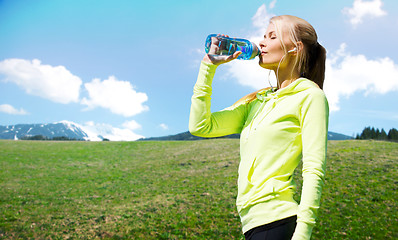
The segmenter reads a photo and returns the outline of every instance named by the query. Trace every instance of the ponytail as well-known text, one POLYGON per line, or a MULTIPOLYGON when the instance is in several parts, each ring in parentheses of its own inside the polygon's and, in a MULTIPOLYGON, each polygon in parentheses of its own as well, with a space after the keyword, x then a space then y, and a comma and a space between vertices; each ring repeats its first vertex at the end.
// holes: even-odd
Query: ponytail
POLYGON ((321 45, 317 42, 316 43, 311 45, 312 46, 307 46, 307 50, 306 48, 308 58, 304 66, 302 66, 301 76, 309 79, 313 81, 323 90, 323 86, 325 74, 326 49, 321 45))

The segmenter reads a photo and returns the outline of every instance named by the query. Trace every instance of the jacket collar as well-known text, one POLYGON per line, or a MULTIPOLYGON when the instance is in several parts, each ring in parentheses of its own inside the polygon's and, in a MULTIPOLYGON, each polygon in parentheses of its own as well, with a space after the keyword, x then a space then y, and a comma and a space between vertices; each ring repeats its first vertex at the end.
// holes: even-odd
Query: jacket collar
POLYGON ((292 82, 292 83, 285 87, 281 89, 275 90, 277 91, 272 91, 272 89, 265 89, 261 91, 258 92, 256 96, 260 101, 267 101, 272 98, 277 97, 279 97, 299 92, 306 90, 310 88, 315 88, 313 87, 319 88, 317 84, 310 80, 306 78, 298 78, 298 79, 292 82))

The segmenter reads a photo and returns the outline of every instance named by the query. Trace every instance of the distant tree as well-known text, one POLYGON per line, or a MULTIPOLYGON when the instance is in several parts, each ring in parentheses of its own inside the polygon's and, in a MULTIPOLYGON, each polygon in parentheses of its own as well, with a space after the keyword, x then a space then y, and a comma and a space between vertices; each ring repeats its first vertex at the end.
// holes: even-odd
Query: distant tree
POLYGON ((49 138, 45 136, 41 135, 36 135, 32 136, 25 136, 20 139, 23 140, 41 140, 39 141, 49 140, 49 138))
POLYGON ((378 136, 378 139, 381 140, 387 140, 387 134, 383 128, 382 128, 378 136))
POLYGON ((362 139, 361 138, 360 134, 356 134, 356 135, 355 139, 360 140, 358 139, 362 139))
POLYGON ((53 137, 52 140, 57 141, 69 141, 74 139, 71 139, 65 136, 59 136, 57 137, 53 137))
POLYGON ((389 131, 387 135, 386 131, 382 128, 380 131, 378 128, 370 127, 365 127, 361 134, 357 134, 356 139, 366 139, 385 140, 390 140, 397 141, 398 139, 398 130, 394 128, 390 130, 389 131))
POLYGON ((377 127, 377 129, 375 129, 375 134, 374 139, 379 139, 380 135, 380 131, 377 127))
POLYGON ((371 132, 374 131, 374 127, 373 130, 369 127, 365 127, 361 134, 359 135, 359 139, 372 139, 372 136, 375 134, 371 132))
MULTIPOLYGON (((36 135, 32 136, 24 136, 20 139, 23 140, 39 140, 44 141, 48 140, 59 141, 76 141, 78 140, 74 138, 70 138, 65 136, 59 136, 51 138, 45 137, 47 136, 39 135, 36 135)), ((81 138, 80 140, 82 140, 81 138)))
POLYGON ((398 139, 398 130, 394 128, 393 128, 389 130, 387 137, 388 140, 393 140, 397 141, 398 139))
POLYGON ((80 141, 84 139, 82 139, 70 138, 66 136, 56 136, 58 137, 54 137, 50 140, 57 141, 80 141))
POLYGON ((377 139, 377 133, 375 128, 373 126, 370 131, 370 139, 377 139))

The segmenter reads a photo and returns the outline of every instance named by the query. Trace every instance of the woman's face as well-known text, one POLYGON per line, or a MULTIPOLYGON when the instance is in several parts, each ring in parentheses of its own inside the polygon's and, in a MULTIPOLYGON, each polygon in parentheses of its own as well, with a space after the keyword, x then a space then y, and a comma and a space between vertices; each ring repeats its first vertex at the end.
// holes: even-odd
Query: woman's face
MULTIPOLYGON (((278 66, 285 53, 282 47, 280 40, 277 35, 275 27, 273 23, 270 23, 267 29, 263 39, 260 43, 260 49, 261 53, 259 57, 259 65, 264 68, 271 69, 276 69, 278 66)), ((292 48, 293 43, 284 42, 288 51, 292 48)), ((288 36, 283 35, 283 40, 289 39, 288 36)), ((285 56, 286 59, 289 56, 285 56)), ((281 33, 284 34, 286 33, 281 33)))

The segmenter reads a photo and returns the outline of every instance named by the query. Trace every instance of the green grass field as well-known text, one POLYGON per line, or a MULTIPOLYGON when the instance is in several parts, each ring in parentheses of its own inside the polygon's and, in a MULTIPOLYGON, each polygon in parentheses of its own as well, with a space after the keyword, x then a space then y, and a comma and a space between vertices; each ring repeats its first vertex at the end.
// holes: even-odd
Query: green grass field
MULTIPOLYGON (((216 139, 212 140, 172 142, 74 142, 0 141, 0 239, 242 239, 240 222, 235 207, 237 172, 239 160, 239 139, 216 139)), ((398 143, 371 141, 350 141, 329 141, 326 182, 318 222, 313 234, 313 239, 398 239, 397 206, 397 175, 398 143)), ((296 170, 296 181, 300 181, 300 170, 296 170)))

